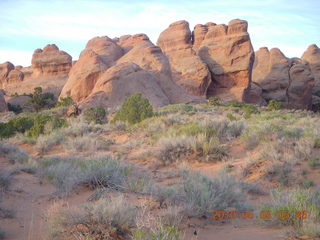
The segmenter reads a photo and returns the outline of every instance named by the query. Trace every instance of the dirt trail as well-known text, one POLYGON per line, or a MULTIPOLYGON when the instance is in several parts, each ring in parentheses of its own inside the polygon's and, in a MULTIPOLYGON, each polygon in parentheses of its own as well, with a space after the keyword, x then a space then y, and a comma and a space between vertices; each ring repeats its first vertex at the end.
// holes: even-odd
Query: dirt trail
POLYGON ((22 240, 45 239, 47 231, 46 216, 47 215, 46 211, 51 203, 50 198, 56 190, 51 184, 40 184, 39 179, 31 174, 25 173, 15 174, 8 191, 4 194, 1 205, 2 207, 13 211, 13 219, 0 219, 1 226, 7 235, 5 239, 12 240, 22 240))

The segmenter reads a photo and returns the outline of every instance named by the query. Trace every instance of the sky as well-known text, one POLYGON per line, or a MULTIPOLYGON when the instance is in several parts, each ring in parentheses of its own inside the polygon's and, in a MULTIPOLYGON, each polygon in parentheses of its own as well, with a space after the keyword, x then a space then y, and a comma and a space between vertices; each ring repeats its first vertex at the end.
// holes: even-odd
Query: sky
POLYGON ((173 22, 180 20, 188 20, 191 31, 195 25, 201 23, 213 22, 217 24, 227 24, 231 20, 237 18, 247 20, 249 24, 248 30, 255 50, 264 47, 272 48, 277 46, 288 57, 300 57, 310 44, 317 44, 320 48, 320 0, 314 0, 197 0, 164 0, 160 1, 144 0, 59 0, 0 0, 0 63, 9 61, 16 65, 30 66, 33 51, 38 48, 42 48, 46 45, 54 43, 62 50, 67 52, 76 60, 88 41, 95 36, 108 36, 112 38, 128 34, 146 33, 155 44, 160 33, 173 22))

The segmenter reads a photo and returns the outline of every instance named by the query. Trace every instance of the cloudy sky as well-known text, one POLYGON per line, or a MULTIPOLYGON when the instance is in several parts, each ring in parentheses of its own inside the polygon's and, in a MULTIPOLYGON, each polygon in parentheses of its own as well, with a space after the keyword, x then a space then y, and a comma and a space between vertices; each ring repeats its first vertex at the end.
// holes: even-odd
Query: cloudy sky
POLYGON ((231 20, 237 18, 244 19, 249 22, 249 32, 255 49, 265 46, 270 48, 279 47, 288 57, 301 56, 304 50, 312 43, 320 45, 320 0, 202 0, 164 0, 160 1, 146 0, 55 0, 48 1, 37 0, 0 0, 0 63, 10 61, 16 65, 30 66, 33 51, 37 48, 43 48, 46 44, 54 43, 61 49, 72 55, 74 59, 78 59, 79 54, 88 40, 95 36, 108 36, 112 38, 127 34, 146 33, 155 43, 161 31, 172 22, 183 19, 189 21, 191 30, 198 23, 214 22, 218 24, 226 24, 231 20))

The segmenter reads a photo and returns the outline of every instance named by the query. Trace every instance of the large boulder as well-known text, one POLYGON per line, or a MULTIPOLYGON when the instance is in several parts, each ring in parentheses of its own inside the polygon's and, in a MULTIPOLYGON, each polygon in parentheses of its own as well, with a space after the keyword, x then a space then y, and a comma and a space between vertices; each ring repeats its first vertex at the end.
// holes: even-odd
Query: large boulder
POLYGON ((0 88, 3 88, 3 86, 6 82, 8 80, 6 80, 11 70, 12 71, 14 69, 14 65, 13 64, 9 62, 4 62, 6 63, 0 64, 0 88))
POLYGON ((262 97, 268 101, 272 99, 283 102, 287 102, 287 94, 286 92, 289 85, 289 61, 284 55, 278 48, 274 48, 269 51, 267 47, 264 47, 255 52, 255 59, 253 67, 252 77, 252 81, 259 85, 262 89, 262 97))
POLYGON ((86 98, 90 94, 102 72, 106 70, 107 66, 102 59, 97 53, 92 50, 85 49, 81 54, 78 61, 74 65, 71 69, 68 79, 61 92, 60 97, 70 96, 74 101, 79 102, 86 98))
POLYGON ((287 90, 288 98, 288 102, 287 107, 292 108, 311 109, 312 105, 312 91, 315 84, 315 80, 310 68, 309 64, 297 58, 292 58, 289 62, 290 69, 289 70, 290 81, 289 86, 287 90))
POLYGON ((72 57, 64 51, 60 51, 58 47, 54 44, 49 44, 43 49, 36 49, 32 57, 32 61, 33 77, 44 76, 48 76, 67 75, 71 69, 72 63, 72 57))
POLYGON ((129 96, 138 92, 142 94, 144 97, 148 98, 150 102, 154 107, 158 107, 166 105, 170 103, 169 99, 164 93, 158 83, 157 78, 152 71, 145 71, 136 64, 128 62, 124 63, 121 63, 110 68, 99 78, 94 88, 88 98, 81 103, 81 108, 85 108, 86 106, 101 105, 107 108, 115 108, 121 104, 129 96))
POLYGON ((189 28, 189 23, 185 21, 179 21, 174 23, 173 23, 165 30, 160 34, 157 44, 162 50, 165 55, 168 56, 172 73, 173 79, 182 87, 187 91, 192 94, 198 96, 205 96, 207 92, 208 87, 211 82, 211 75, 208 68, 206 64, 202 62, 200 58, 192 48, 192 36, 191 32, 189 28))

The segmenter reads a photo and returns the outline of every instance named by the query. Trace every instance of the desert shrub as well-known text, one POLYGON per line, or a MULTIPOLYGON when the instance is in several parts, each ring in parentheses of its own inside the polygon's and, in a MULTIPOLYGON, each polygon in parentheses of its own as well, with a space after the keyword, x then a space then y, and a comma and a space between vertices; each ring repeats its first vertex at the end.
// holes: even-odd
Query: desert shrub
POLYGON ((197 136, 193 146, 194 151, 199 155, 202 156, 206 156, 205 160, 220 160, 225 156, 227 155, 225 149, 221 146, 220 145, 219 139, 216 137, 209 137, 205 134, 201 134, 197 136))
POLYGON ((11 111, 15 113, 16 114, 18 114, 22 112, 23 111, 22 107, 18 104, 17 105, 8 103, 7 106, 9 111, 11 111))
POLYGON ((35 117, 33 126, 29 129, 28 134, 29 137, 33 137, 35 138, 39 136, 39 135, 44 133, 45 125, 48 122, 53 118, 49 117, 51 116, 45 115, 40 114, 35 117))
POLYGON ((83 114, 85 120, 90 123, 91 122, 98 124, 101 124, 106 122, 107 121, 106 117, 107 115, 107 111, 101 106, 97 106, 99 107, 92 107, 85 110, 83 114))
POLYGON ((182 179, 181 186, 178 191, 181 196, 182 201, 186 203, 189 208, 189 215, 194 216, 208 216, 211 211, 218 210, 224 210, 230 207, 234 207, 240 209, 248 208, 248 205, 244 201, 244 195, 240 187, 237 183, 237 180, 226 174, 222 174, 214 179, 208 177, 197 172, 192 172, 188 170, 182 171, 182 179))
POLYGON ((1 142, 0 143, 0 155, 1 155, 6 158, 9 162, 13 164, 18 163, 25 163, 28 159, 29 157, 27 153, 19 148, 19 147, 1 142))
POLYGON ((12 124, 8 123, 4 123, 0 122, 0 137, 1 139, 6 138, 8 138, 12 136, 13 134, 14 136, 15 130, 12 124))
POLYGON ((151 105, 150 104, 148 99, 142 97, 141 93, 137 93, 127 98, 123 103, 120 109, 116 114, 113 120, 113 121, 117 121, 119 120, 127 122, 131 124, 137 123, 142 121, 143 120, 152 116, 153 116, 153 110, 151 105))
POLYGON ((164 115, 172 113, 191 113, 196 111, 196 108, 194 106, 186 104, 173 104, 169 105, 159 108, 156 114, 159 115, 164 115))
POLYGON ((252 104, 245 104, 242 108, 245 114, 244 117, 246 118, 250 118, 252 114, 256 114, 260 113, 257 108, 257 107, 252 104))
POLYGON ((299 181, 299 185, 302 187, 307 189, 313 186, 314 186, 314 182, 311 180, 306 179, 302 179, 299 181))
POLYGON ((316 157, 313 157, 308 160, 308 164, 311 168, 315 168, 320 166, 320 159, 316 157))
POLYGON ((30 102, 33 108, 36 112, 39 112, 42 108, 47 107, 52 107, 54 104, 54 95, 51 93, 43 93, 41 87, 38 87, 34 88, 34 91, 29 102, 30 102))
POLYGON ((262 210, 267 210, 271 212, 273 218, 268 221, 279 223, 285 225, 289 225, 294 226, 298 234, 309 234, 313 237, 320 237, 320 196, 319 192, 311 192, 311 190, 304 190, 296 188, 297 189, 289 189, 285 190, 281 189, 275 189, 271 190, 271 203, 265 204, 262 206, 262 210), (290 217, 284 219, 276 217, 279 211, 287 211, 290 215, 290 217), (304 214, 303 211, 307 211, 307 217, 304 218, 299 216, 304 214), (316 229, 318 231, 312 231, 316 229), (313 227, 317 226, 317 228, 313 227))
POLYGON ((155 153, 156 153, 157 158, 161 160, 163 164, 166 164, 174 162, 180 158, 189 154, 192 153, 194 144, 195 144, 195 138, 190 136, 187 136, 183 135, 185 136, 169 137, 164 137, 160 138, 157 144, 157 149, 155 153))
POLYGON ((221 99, 217 96, 212 96, 214 97, 210 97, 208 100, 210 105, 216 106, 220 106, 221 104, 221 99))
POLYGON ((316 137, 314 140, 314 148, 320 148, 320 137, 316 137))
POLYGON ((52 206, 49 212, 49 223, 52 237, 56 239, 68 239, 72 236, 78 239, 129 239, 131 228, 135 226, 136 208, 126 201, 122 195, 111 197, 107 199, 101 199, 94 203, 87 204, 83 207, 79 209, 71 209, 57 204, 52 206))
POLYGON ((273 99, 269 101, 268 104, 267 108, 269 111, 276 110, 280 110, 282 108, 283 104, 283 103, 273 99))
POLYGON ((3 171, 1 172, 0 173, 0 192, 2 192, 8 189, 9 186, 11 181, 11 174, 7 172, 3 171))
POLYGON ((102 156, 94 156, 89 158, 61 157, 53 157, 44 159, 41 163, 41 171, 44 176, 48 176, 49 180, 61 190, 62 192, 67 193, 71 191, 78 186, 83 185, 92 188, 104 187, 108 188, 135 191, 143 191, 148 184, 148 176, 139 169, 131 165, 123 163, 116 159, 108 155, 104 155, 102 156))
POLYGON ((132 239, 135 240, 157 240, 161 239, 170 240, 181 240, 180 235, 178 229, 174 226, 168 226, 162 223, 159 223, 155 228, 151 229, 138 229, 134 231, 132 235, 133 235, 132 239))
POLYGON ((28 117, 19 117, 17 118, 11 119, 9 123, 11 123, 16 132, 23 133, 27 131, 33 126, 34 122, 34 120, 32 118, 28 117))
POLYGON ((61 143, 65 138, 65 137, 61 131, 54 131, 49 135, 41 135, 37 138, 35 147, 38 152, 43 154, 44 153, 48 152, 51 148, 52 147, 61 143))
POLYGON ((56 105, 56 107, 67 107, 71 106, 74 102, 72 98, 68 96, 69 97, 63 97, 59 98, 59 100, 56 105))
POLYGON ((107 150, 109 146, 111 143, 101 138, 96 137, 91 135, 88 135, 84 136, 79 136, 71 138, 68 138, 66 142, 64 143, 64 147, 65 151, 73 153, 90 151, 94 152, 98 150, 107 150))

